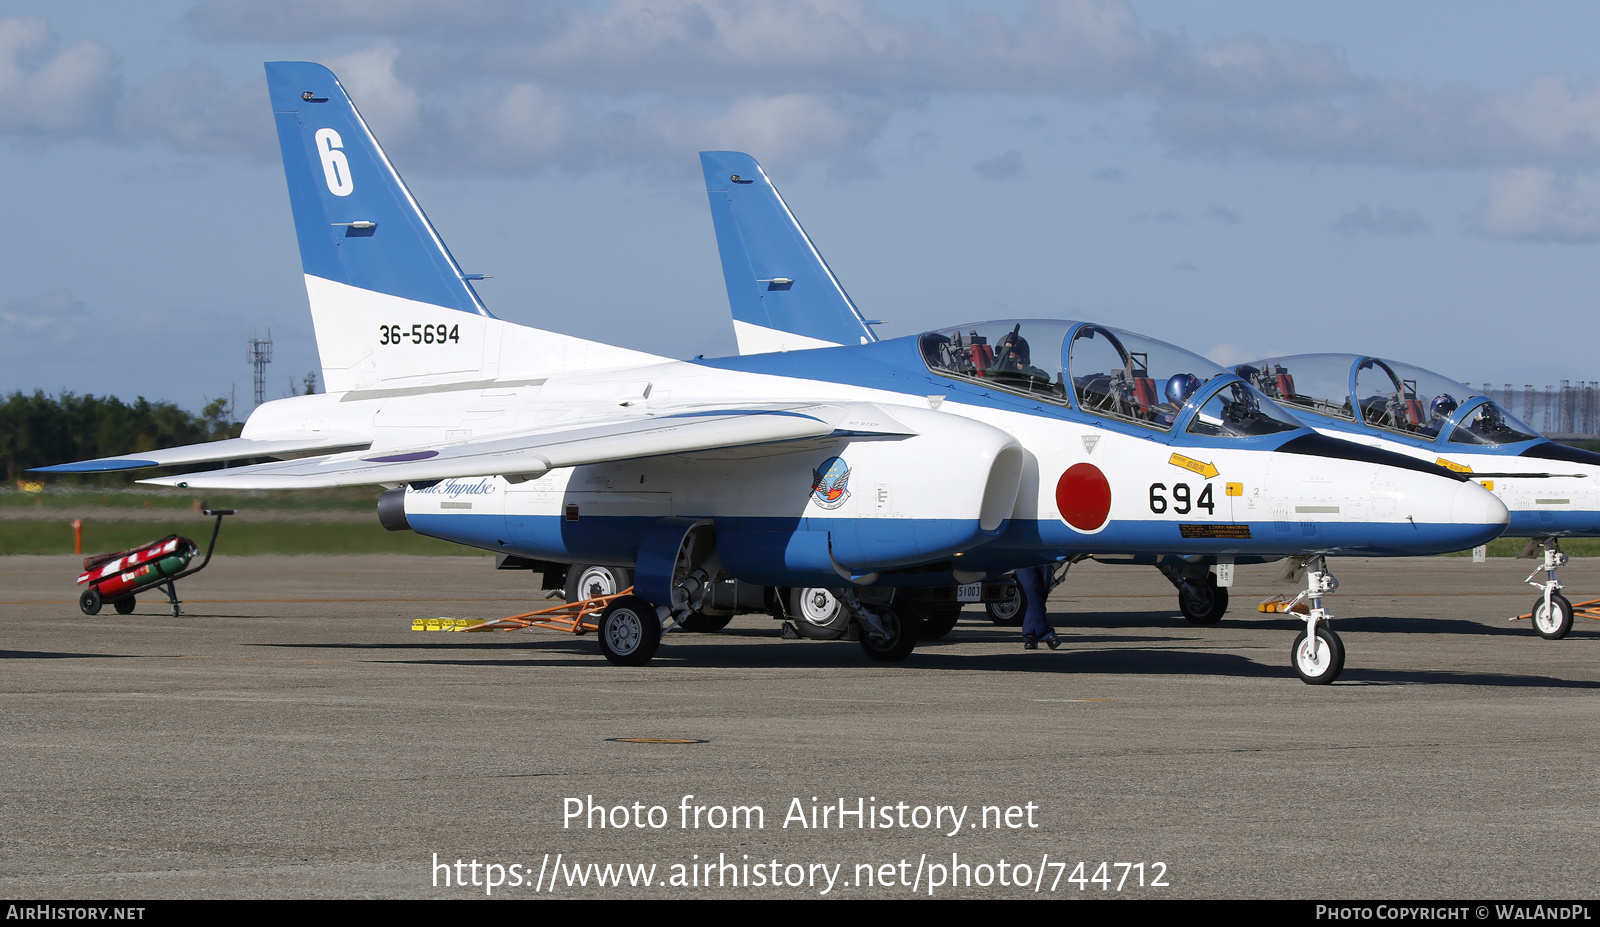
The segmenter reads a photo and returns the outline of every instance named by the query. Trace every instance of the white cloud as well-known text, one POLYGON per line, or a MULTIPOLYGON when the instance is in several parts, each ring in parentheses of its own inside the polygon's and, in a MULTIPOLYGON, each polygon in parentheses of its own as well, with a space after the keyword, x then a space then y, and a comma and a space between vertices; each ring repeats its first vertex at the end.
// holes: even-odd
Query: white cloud
MULTIPOLYGON (((1250 152, 1281 159, 1431 168, 1600 167, 1600 83, 1577 85, 1558 75, 1538 78, 1513 91, 1492 92, 1463 85, 1430 86, 1358 75, 1336 47, 1239 35, 1205 43, 1146 27, 1126 0, 1040 0, 1009 18, 982 9, 937 20, 887 15, 863 0, 561 0, 533 5, 506 0, 200 0, 185 17, 190 29, 210 40, 259 42, 357 37, 365 47, 331 61, 389 146, 417 163, 457 172, 631 167, 656 170, 679 162, 685 151, 720 143, 780 152, 797 159, 852 162, 893 117, 942 94, 1032 94, 1093 100, 1149 100, 1157 136, 1182 153, 1250 152), (484 144, 464 158, 433 128, 471 126, 484 144)), ((95 42, 78 42, 57 50, 44 20, 0 20, 0 133, 57 137, 101 131, 109 107, 117 107, 116 138, 195 152, 270 158, 273 150, 258 83, 227 89, 203 61, 159 76, 123 95, 114 54, 95 42)))
POLYGON ((213 65, 203 60, 196 60, 186 67, 158 73, 118 102, 115 122, 120 142, 154 142, 179 152, 244 157, 264 161, 277 155, 271 118, 265 105, 266 95, 264 80, 229 89, 213 65))
POLYGON ((1374 208, 1364 203, 1358 207, 1343 215, 1333 222, 1331 227, 1345 236, 1411 234, 1424 233, 1431 230, 1431 226, 1418 211, 1384 206, 1374 208))
POLYGON ((103 44, 85 39, 62 46, 46 20, 35 18, 0 18, 0 133, 28 138, 53 139, 96 134, 105 122, 119 86, 119 66, 115 55, 103 44))
POLYGON ((1538 167, 1524 167, 1499 172, 1490 178, 1487 195, 1470 220, 1472 229, 1489 237, 1528 241, 1589 242, 1600 240, 1600 179, 1588 171, 1560 171, 1538 167))
POLYGON ((400 51, 392 41, 385 40, 370 48, 328 59, 323 63, 338 76, 341 83, 356 102, 363 117, 376 131, 380 130, 387 144, 404 144, 421 130, 422 105, 419 93, 396 74, 394 67, 400 51))
POLYGON ((37 338, 48 334, 56 341, 64 341, 70 338, 88 312, 83 302, 74 298, 68 288, 58 288, 48 292, 24 298, 8 305, 0 311, 0 331, 8 342, 19 337, 26 337, 37 348, 37 338))

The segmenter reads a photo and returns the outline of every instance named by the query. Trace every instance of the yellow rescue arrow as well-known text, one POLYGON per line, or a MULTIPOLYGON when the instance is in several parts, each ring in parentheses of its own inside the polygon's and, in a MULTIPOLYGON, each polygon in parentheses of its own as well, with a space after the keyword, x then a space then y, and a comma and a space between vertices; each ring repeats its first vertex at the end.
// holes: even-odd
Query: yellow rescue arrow
POLYGON ((1218 471, 1212 463, 1195 460, 1174 452, 1168 462, 1173 465, 1199 474, 1209 479, 1218 476, 1218 471))
POLYGON ((1473 472, 1469 465, 1460 464, 1442 457, 1439 457, 1436 462, 1438 466, 1444 467, 1456 472, 1467 473, 1473 472))

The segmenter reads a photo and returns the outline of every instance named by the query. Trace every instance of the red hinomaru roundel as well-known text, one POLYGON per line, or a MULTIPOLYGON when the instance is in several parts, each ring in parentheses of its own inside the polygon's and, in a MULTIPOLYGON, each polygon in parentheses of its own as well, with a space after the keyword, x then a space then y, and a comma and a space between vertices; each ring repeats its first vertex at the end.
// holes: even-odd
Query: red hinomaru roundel
POLYGON ((1056 502, 1060 514, 1069 525, 1080 531, 1094 531, 1105 525, 1111 506, 1111 489, 1103 472, 1091 463, 1077 463, 1063 473, 1056 486, 1056 502))

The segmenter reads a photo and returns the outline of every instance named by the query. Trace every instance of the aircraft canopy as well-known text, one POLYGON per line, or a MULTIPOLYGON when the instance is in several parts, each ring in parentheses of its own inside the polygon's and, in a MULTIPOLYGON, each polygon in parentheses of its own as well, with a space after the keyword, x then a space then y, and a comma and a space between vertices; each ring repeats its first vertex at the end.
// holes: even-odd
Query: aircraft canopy
POLYGON ((918 340, 924 359, 934 372, 1079 408, 1082 412, 1170 433, 1190 406, 1198 406, 1186 427, 1187 433, 1215 437, 1247 437, 1300 429, 1305 426, 1287 412, 1213 362, 1169 344, 1126 331, 1090 323, 1049 320, 1003 320, 927 332, 918 340), (1212 386, 1219 376, 1227 381, 1212 386))
POLYGON ((1234 371, 1268 396, 1292 408, 1433 442, 1448 434, 1447 443, 1497 445, 1540 439, 1540 435, 1498 404, 1464 384, 1419 367, 1368 356, 1341 354, 1315 354, 1271 358, 1237 366, 1234 371))

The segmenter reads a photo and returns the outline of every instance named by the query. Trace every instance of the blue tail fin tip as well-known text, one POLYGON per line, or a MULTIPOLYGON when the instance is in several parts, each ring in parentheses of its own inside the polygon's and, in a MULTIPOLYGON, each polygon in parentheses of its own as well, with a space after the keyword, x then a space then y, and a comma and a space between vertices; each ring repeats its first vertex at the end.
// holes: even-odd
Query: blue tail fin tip
POLYGON ((307 62, 268 62, 265 67, 304 271, 311 275, 366 290, 475 314, 490 315, 380 146, 335 75, 323 65, 307 62))
POLYGON ((775 332, 797 335, 816 343, 853 344, 878 340, 757 161, 745 152, 704 151, 700 156, 732 313, 735 321, 775 332))

